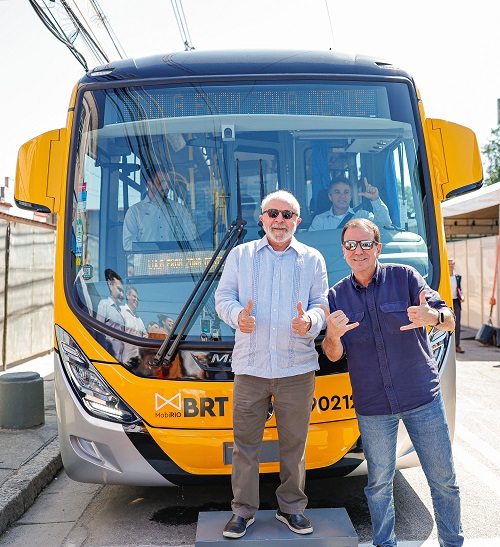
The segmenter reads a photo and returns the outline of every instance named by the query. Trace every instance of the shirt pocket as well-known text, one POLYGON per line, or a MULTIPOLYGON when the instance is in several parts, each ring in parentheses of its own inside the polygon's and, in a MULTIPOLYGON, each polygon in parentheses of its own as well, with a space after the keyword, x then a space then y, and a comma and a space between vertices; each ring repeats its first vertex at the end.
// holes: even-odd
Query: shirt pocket
POLYGON ((344 336, 347 340, 359 342, 367 340, 370 330, 370 323, 367 316, 363 310, 359 311, 346 311, 344 312, 349 321, 349 324, 357 322, 359 323, 359 326, 345 333, 344 336))
POLYGON ((410 323, 407 311, 409 305, 408 301, 397 301, 381 304, 380 307, 381 311, 383 312, 381 316, 383 323, 388 333, 393 334, 398 334, 405 331, 400 331, 400 327, 410 323))

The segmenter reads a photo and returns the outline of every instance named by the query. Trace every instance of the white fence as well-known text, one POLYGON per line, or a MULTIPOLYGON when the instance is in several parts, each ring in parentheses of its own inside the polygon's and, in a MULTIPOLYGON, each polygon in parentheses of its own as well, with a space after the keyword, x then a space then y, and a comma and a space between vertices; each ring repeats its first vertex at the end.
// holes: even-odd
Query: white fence
MULTIPOLYGON (((462 305, 462 325, 475 329, 479 329, 483 323, 488 321, 490 314, 490 301, 493 289, 498 236, 491 236, 450 242, 447 243, 449 258, 455 260, 455 273, 462 275, 461 285, 465 293, 465 301, 462 305)), ((494 327, 499 327, 500 323, 499 307, 500 303, 500 291, 497 283, 495 298, 497 303, 493 308, 492 319, 494 327)))
POLYGON ((55 256, 55 230, 48 228, 25 224, 21 221, 12 221, 0 220, 0 347, 1 353, 0 370, 29 358, 48 352, 53 348, 53 299, 54 260, 55 256))

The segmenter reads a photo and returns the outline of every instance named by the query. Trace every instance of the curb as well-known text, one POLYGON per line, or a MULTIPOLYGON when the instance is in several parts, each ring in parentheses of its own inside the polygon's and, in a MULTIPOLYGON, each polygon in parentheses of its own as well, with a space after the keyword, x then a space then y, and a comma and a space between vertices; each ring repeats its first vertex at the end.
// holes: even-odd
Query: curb
POLYGON ((58 438, 55 437, 42 447, 38 453, 24 464, 10 477, 3 483, 0 492, 0 534, 24 514, 33 503, 38 495, 56 475, 62 467, 62 459, 60 454, 58 438))

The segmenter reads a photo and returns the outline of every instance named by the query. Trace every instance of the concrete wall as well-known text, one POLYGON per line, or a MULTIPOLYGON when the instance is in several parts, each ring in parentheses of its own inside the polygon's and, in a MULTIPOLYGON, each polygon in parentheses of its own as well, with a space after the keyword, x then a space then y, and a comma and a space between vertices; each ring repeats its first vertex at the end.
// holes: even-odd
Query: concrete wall
MULTIPOLYGON (((490 300, 492 296, 497 252, 498 236, 490 236, 447 243, 448 254, 455 262, 455 272, 462 275, 462 287, 465 293, 466 300, 462 305, 462 325, 477 329, 484 323, 488 321, 490 314, 490 300)), ((500 300, 500 290, 497 282, 495 298, 497 303, 493 308, 492 320, 495 327, 500 327, 500 314, 499 310, 500 300)))
POLYGON ((53 346, 53 276, 55 257, 55 231, 36 226, 27 225, 16 222, 10 222, 10 248, 8 280, 8 286, 5 288, 6 261, 7 221, 0 220, 0 354, 3 358, 0 362, 0 370, 5 365, 10 365, 50 350, 53 346), (4 316, 5 298, 7 298, 7 312, 6 337, 4 333, 4 316), (5 354, 5 363, 2 361, 5 354))

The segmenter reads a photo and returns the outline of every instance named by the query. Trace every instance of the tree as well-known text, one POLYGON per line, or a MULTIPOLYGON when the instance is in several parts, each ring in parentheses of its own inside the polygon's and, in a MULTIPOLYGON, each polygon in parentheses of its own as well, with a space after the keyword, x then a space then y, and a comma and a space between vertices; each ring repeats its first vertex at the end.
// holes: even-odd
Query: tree
POLYGON ((487 157, 488 165, 486 169, 487 175, 484 181, 485 185, 489 185, 500 181, 500 124, 496 129, 492 130, 491 138, 481 151, 487 157))

